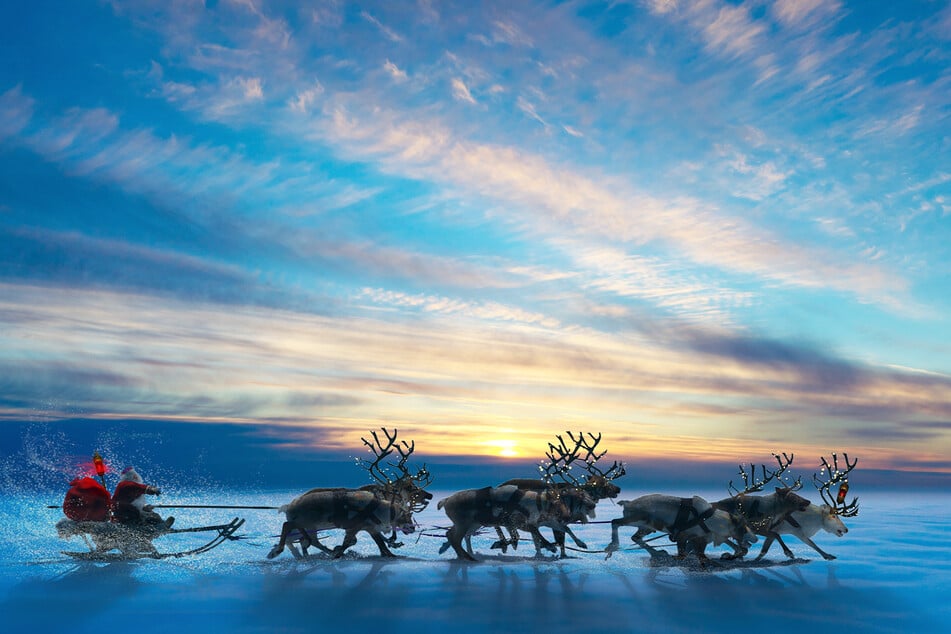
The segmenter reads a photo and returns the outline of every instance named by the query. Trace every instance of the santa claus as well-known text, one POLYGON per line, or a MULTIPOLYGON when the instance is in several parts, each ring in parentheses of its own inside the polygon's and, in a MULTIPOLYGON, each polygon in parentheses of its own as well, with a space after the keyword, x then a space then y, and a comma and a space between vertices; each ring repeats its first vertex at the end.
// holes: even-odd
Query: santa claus
POLYGON ((144 484, 143 480, 133 467, 129 466, 121 471, 120 481, 117 485, 112 497, 113 521, 125 524, 147 524, 151 525, 162 524, 169 528, 175 520, 172 516, 164 520, 151 509, 146 509, 146 495, 159 495, 162 491, 156 487, 144 484))

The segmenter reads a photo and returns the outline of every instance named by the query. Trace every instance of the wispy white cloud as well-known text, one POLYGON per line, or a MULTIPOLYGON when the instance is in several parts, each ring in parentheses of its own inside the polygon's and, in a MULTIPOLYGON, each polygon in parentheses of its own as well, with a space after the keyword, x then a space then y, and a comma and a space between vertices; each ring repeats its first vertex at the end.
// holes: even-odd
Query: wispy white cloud
POLYGON ((574 137, 580 138, 584 136, 584 134, 578 130, 571 126, 567 125, 562 126, 566 133, 574 137))
POLYGON ((714 20, 705 26, 703 32, 709 49, 722 53, 729 57, 736 57, 750 54, 759 48, 765 33, 765 27, 752 19, 748 10, 744 5, 735 5, 724 4, 718 11, 714 20))
POLYGON ((298 92, 294 98, 289 103, 290 108, 295 111, 301 113, 305 113, 313 106, 316 101, 325 91, 323 85, 318 81, 310 87, 298 92))
POLYGON ((571 257, 575 268, 582 273, 585 288, 613 294, 620 297, 635 298, 647 302, 681 318, 699 322, 707 321, 723 325, 733 321, 732 315, 751 304, 753 297, 752 293, 735 291, 703 280, 698 275, 679 270, 670 262, 654 257, 641 256, 610 247, 584 245, 575 241, 559 241, 556 245, 571 257))
POLYGON ((404 37, 388 26, 384 24, 378 19, 367 11, 363 10, 360 15, 364 19, 378 28, 383 35, 389 40, 396 43, 399 43, 403 41, 404 37))
POLYGON ((16 135, 27 126, 33 114, 34 99, 22 94, 22 86, 16 86, 0 95, 0 141, 5 137, 16 135))
POLYGON ((472 104, 476 104, 476 100, 474 99, 465 83, 460 78, 453 78, 451 82, 452 92, 454 98, 460 101, 472 104))
POLYGON ((510 21, 499 21, 493 22, 493 41, 515 46, 528 47, 532 47, 533 43, 532 38, 526 35, 518 25, 510 21))
POLYGON ((517 107, 528 116, 544 126, 548 125, 546 121, 539 115, 534 104, 533 104, 520 95, 517 100, 517 107))
POLYGON ((481 301, 475 302, 430 295, 408 294, 396 291, 374 288, 367 288, 362 290, 360 297, 381 305, 388 305, 421 310, 430 313, 464 316, 486 321, 508 321, 535 324, 548 328, 557 328, 561 325, 558 319, 544 314, 530 311, 492 301, 481 301))
MULTIPOLYGON (((856 294, 868 300, 893 304, 895 296, 905 291, 905 281, 889 272, 867 264, 838 261, 834 254, 793 244, 736 218, 705 210, 699 201, 690 199, 664 200, 632 189, 628 186, 589 176, 568 166, 552 165, 539 156, 507 147, 465 142, 431 120, 424 124, 400 119, 377 109, 371 122, 343 109, 336 109, 332 127, 321 126, 322 133, 360 156, 372 156, 392 171, 464 188, 480 195, 504 200, 541 222, 536 230, 577 231, 636 244, 658 240, 694 262, 759 276, 795 286, 833 289, 856 294)), ((779 180, 779 175, 766 170, 763 178, 779 180)))
POLYGON ((902 135, 908 133, 918 127, 922 119, 922 113, 924 110, 924 105, 920 104, 908 111, 894 118, 880 119, 870 122, 860 128, 857 132, 858 137, 872 136, 882 134, 889 136, 902 135))
POLYGON ((395 64, 388 59, 384 62, 384 70, 392 77, 398 81, 403 81, 407 79, 407 73, 401 69, 395 64))
POLYGON ((786 26, 799 28, 812 25, 821 20, 828 20, 841 10, 841 3, 836 0, 777 0, 771 8, 778 20, 786 26))

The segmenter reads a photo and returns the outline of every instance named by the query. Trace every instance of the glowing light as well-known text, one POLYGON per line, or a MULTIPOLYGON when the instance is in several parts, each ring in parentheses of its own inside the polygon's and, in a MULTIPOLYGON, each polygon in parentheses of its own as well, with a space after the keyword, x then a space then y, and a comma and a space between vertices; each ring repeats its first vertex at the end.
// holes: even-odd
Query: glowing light
POLYGON ((509 439, 499 439, 484 443, 487 445, 495 449, 495 453, 500 457, 509 458, 518 457, 521 455, 518 450, 516 441, 509 439))

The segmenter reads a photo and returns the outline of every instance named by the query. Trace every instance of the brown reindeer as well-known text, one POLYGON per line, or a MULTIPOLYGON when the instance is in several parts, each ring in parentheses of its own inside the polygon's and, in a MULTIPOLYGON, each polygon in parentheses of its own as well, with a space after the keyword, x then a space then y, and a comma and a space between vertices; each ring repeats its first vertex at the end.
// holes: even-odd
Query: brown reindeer
POLYGON ((735 540, 745 546, 757 542, 757 537, 750 529, 744 518, 716 508, 701 497, 684 498, 659 494, 649 494, 630 501, 618 501, 623 510, 623 517, 612 520, 612 539, 606 548, 608 559, 619 547, 618 529, 622 526, 634 526, 638 528, 631 539, 652 554, 656 552, 643 538, 656 531, 666 532, 677 545, 679 558, 683 558, 692 549, 701 561, 706 560, 705 549, 708 543, 732 545, 729 540, 735 540))
MULTIPOLYGON (((498 526, 507 528, 517 544, 517 529, 529 530, 536 539, 542 539, 537 529, 541 525, 556 526, 563 529, 567 527, 565 520, 571 513, 563 499, 555 489, 549 488, 539 492, 520 489, 513 485, 459 491, 440 501, 437 508, 444 510, 453 524, 447 531, 447 541, 460 559, 476 561, 472 551, 470 538, 473 533, 484 526, 498 526), (466 539, 466 550, 461 544, 466 539)), ((445 545, 440 552, 447 550, 445 545)))
MULTIPOLYGON (((620 488, 612 481, 626 474, 623 464, 616 461, 605 471, 595 465, 607 452, 597 450, 602 435, 579 432, 576 436, 568 430, 567 435, 574 446, 570 447, 561 435, 556 436, 557 444, 550 442, 545 461, 540 464, 539 469, 544 476, 540 479, 511 479, 498 486, 516 485, 521 490, 540 492, 553 487, 565 500, 569 513, 568 518, 556 518, 555 524, 564 524, 564 530, 552 524, 541 524, 552 528, 556 546, 560 547, 560 557, 565 558, 565 539, 568 534, 578 547, 586 549, 587 545, 575 535, 568 524, 582 522, 595 517, 594 508, 600 499, 615 498, 620 492, 620 488), (572 475, 572 468, 580 461, 587 474, 579 478, 572 475), (555 477, 560 478, 560 482, 553 481, 555 477)), ((500 538, 491 548, 501 547, 504 553, 508 544, 517 547, 518 539, 513 533, 510 540, 505 540, 500 527, 495 526, 500 538)), ((553 549, 549 542, 535 538, 536 552, 543 548, 553 549)))
MULTIPOLYGON (((732 479, 727 487, 733 495, 713 503, 714 508, 725 511, 730 514, 743 517, 756 534, 775 540, 780 538, 775 528, 787 521, 791 513, 804 511, 812 504, 809 500, 795 493, 802 487, 801 477, 790 485, 782 487, 777 486, 774 493, 763 495, 751 495, 762 490, 766 484, 775 480, 782 482, 782 476, 792 464, 795 454, 773 454, 778 464, 778 470, 768 470, 765 465, 761 465, 762 478, 757 479, 755 466, 751 465, 748 474, 741 464, 739 472, 745 486, 741 491, 734 486, 732 479)), ((727 542, 734 550, 733 555, 725 554, 723 558, 743 558, 748 552, 748 548, 742 543, 737 544, 727 542)))
MULTIPOLYGON (((282 529, 280 548, 276 547, 268 557, 276 556, 286 544, 296 558, 300 556, 294 544, 301 543, 305 556, 310 545, 337 558, 355 542, 355 534, 361 530, 367 530, 376 542, 376 532, 360 527, 339 515, 340 509, 360 507, 354 513, 376 521, 377 508, 364 502, 361 496, 347 496, 354 493, 365 493, 385 504, 399 521, 392 525, 392 535, 385 541, 388 547, 399 547, 398 531, 407 532, 400 510, 404 510, 411 515, 424 509, 432 498, 432 494, 424 489, 433 480, 425 465, 413 475, 405 465, 415 449, 415 442, 397 442, 398 430, 381 429, 387 442, 383 443, 375 430, 371 432, 372 442, 366 438, 360 438, 374 456, 374 460, 359 459, 359 463, 366 469, 375 482, 355 490, 337 487, 311 489, 280 509, 287 515, 286 527, 290 524, 287 535, 282 529), (327 528, 341 528, 347 531, 342 545, 332 549, 324 546, 316 536, 308 532, 327 528), (324 515, 348 524, 338 526, 322 521, 320 528, 303 529, 298 526, 309 523, 300 518, 320 517, 324 515), (399 455, 398 461, 387 466, 382 461, 395 453, 399 455), (327 513, 328 505, 336 505, 339 514, 327 513), (300 533, 299 537, 291 537, 295 529, 300 533), (298 519, 291 521, 291 515, 298 519)), ((381 554, 393 554, 387 549, 385 553, 381 547, 381 554)))

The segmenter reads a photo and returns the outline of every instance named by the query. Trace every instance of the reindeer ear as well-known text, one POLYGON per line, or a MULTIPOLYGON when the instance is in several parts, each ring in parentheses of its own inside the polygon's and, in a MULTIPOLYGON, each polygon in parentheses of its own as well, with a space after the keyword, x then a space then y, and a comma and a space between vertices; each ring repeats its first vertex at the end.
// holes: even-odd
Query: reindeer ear
POLYGON ((776 486, 775 489, 776 493, 782 496, 789 493, 789 489, 776 486))

